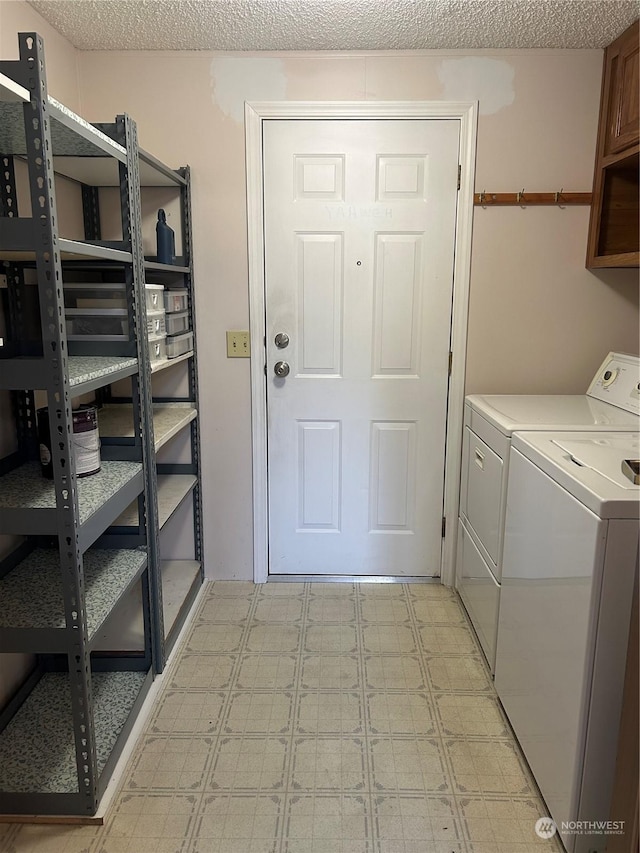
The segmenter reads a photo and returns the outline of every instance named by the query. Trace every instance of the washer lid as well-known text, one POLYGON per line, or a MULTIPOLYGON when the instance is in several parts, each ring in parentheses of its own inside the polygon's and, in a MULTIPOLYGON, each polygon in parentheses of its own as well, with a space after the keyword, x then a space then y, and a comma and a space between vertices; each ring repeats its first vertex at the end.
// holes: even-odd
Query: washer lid
POLYGON ((563 428, 575 430, 621 430, 632 431, 640 429, 640 419, 638 415, 586 395, 471 395, 466 398, 466 403, 505 435, 509 436, 516 430, 537 429, 550 430, 563 428))
POLYGON ((640 433, 536 432, 518 432, 513 435, 512 446, 540 468, 601 518, 640 518, 640 486, 635 485, 623 474, 622 467, 624 459, 640 459, 640 433))

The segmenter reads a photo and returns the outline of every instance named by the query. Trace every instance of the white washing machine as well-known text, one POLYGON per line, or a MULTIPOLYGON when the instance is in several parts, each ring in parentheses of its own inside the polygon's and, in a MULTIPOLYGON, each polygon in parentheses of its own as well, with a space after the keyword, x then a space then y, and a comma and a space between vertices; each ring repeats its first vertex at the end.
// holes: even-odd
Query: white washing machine
POLYGON ((472 395, 465 400, 463 451, 456 566, 456 586, 475 630, 492 672, 494 668, 502 569, 502 552, 511 437, 516 430, 594 430, 631 431, 640 429, 640 357, 610 352, 592 380, 586 395, 472 395))
POLYGON ((610 809, 620 719, 634 577, 638 569, 640 490, 631 472, 640 463, 640 433, 602 432, 525 432, 513 434, 510 455, 495 677, 495 687, 567 850, 571 853, 603 853, 612 836, 601 823, 617 819, 610 809))

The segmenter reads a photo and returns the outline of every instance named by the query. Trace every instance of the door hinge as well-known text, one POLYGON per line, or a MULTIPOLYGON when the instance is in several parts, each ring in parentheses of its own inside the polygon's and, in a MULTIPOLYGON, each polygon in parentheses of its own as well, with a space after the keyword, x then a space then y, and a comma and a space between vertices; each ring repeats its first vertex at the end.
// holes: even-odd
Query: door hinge
POLYGON ((449 352, 448 363, 448 375, 451 376, 452 370, 452 363, 453 355, 452 351, 449 352))
POLYGON ((445 538, 446 534, 446 517, 442 516, 442 538, 445 538))
POLYGON ((457 189, 460 190, 461 186, 461 165, 459 165, 458 168, 458 172, 457 189))

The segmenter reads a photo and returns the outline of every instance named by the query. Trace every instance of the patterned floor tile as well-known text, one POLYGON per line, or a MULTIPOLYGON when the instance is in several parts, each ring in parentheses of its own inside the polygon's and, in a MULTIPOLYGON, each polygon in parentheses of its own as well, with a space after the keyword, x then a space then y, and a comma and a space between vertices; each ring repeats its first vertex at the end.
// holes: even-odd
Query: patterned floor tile
POLYGON ((433 700, 436 714, 442 734, 457 737, 511 738, 511 733, 502 713, 497 699, 492 695, 473 694, 469 695, 452 693, 434 695, 433 700))
POLYGON ((315 653, 353 654, 358 649, 357 631, 355 625, 347 624, 330 624, 328 625, 309 625, 306 630, 304 641, 304 651, 315 653))
POLYGON ((393 625, 365 624, 362 628, 363 648, 366 653, 381 654, 414 654, 419 650, 413 628, 406 625, 393 625))
POLYGON ((418 691, 427 689, 427 684, 423 667, 419 656, 404 655, 400 657, 392 655, 381 655, 377 656, 365 656, 364 660, 365 680, 365 688, 388 690, 418 691))
POLYGON ((301 687, 306 690, 351 690, 356 689, 361 685, 360 668, 360 660, 357 655, 331 654, 305 654, 302 659, 301 680, 301 687))
POLYGON ((426 693, 406 693, 366 692, 365 697, 366 723, 367 731, 374 735, 414 735, 431 736, 439 734, 434 711, 430 696, 426 693))
POLYGON ((364 729, 364 713, 360 693, 344 691, 338 694, 332 693, 300 692, 296 709, 295 726, 295 732, 299 734, 325 734, 346 735, 361 734, 364 729))
POLYGON ((469 628, 463 625, 430 625, 417 627, 417 634, 421 649, 428 654, 467 655, 476 653, 477 648, 476 641, 469 628))
POLYGON ((491 678, 455 592, 435 584, 251 583, 219 581, 209 585, 181 648, 176 648, 153 709, 116 792, 104 827, 0 826, 0 853, 546 853, 561 853, 560 841, 538 839, 532 827, 546 812, 498 702, 491 678))
POLYGON ((234 624, 196 623, 187 637, 184 648, 186 652, 205 653, 228 653, 240 651, 244 628, 234 624))
POLYGON ((203 796, 195 824, 194 835, 188 853, 274 853, 279 849, 283 815, 283 797, 275 794, 267 795, 232 793, 220 793, 203 796))
POLYGON ((275 582, 260 585, 253 587, 258 601, 268 598, 277 598, 281 597, 295 599, 304 599, 306 596, 306 584, 298 582, 275 582))
POLYGON ((417 621, 423 623, 433 623, 453 625, 466 625, 466 618, 458 602, 451 594, 447 596, 419 597, 414 593, 412 604, 413 613, 417 621))
POLYGON ((289 739, 284 737, 240 736, 223 736, 219 739, 206 785, 207 791, 226 791, 260 793, 268 793, 282 791, 286 788, 290 744, 289 739))
POLYGON ((425 656, 425 663, 427 674, 432 691, 488 693, 495 695, 494 689, 488 672, 482 658, 478 655, 463 657, 439 657, 425 656))
POLYGON ((369 811, 369 800, 367 796, 335 794, 290 794, 287 799, 285 821, 283 850, 287 853, 345 853, 367 850, 367 842, 371 840, 371 817, 369 811))
POLYGON ((445 739, 444 743, 452 770, 452 779, 454 791, 459 794, 504 794, 518 797, 536 795, 529 773, 514 744, 503 741, 478 741, 468 738, 464 740, 445 739))
POLYGON ((256 593, 256 586, 253 582, 247 581, 229 581, 219 580, 212 583, 203 604, 219 598, 253 598, 256 593))
POLYGON ((279 692, 235 692, 230 695, 229 702, 222 726, 223 734, 248 734, 281 735, 290 733, 292 728, 293 694, 289 692, 277 691, 279 692))
POLYGON ((381 583, 366 583, 357 585, 356 590, 358 598, 362 603, 367 600, 384 599, 401 599, 406 600, 407 595, 406 591, 409 585, 390 583, 391 584, 381 583))
POLYGON ((310 598, 307 617, 310 622, 321 622, 325 623, 346 622, 353 622, 356 617, 356 603, 353 597, 349 596, 336 597, 321 596, 310 598))
POLYGON ((430 793, 434 794, 449 793, 452 787, 449 780, 443 744, 438 739, 396 738, 370 738, 369 742, 372 789, 380 793, 412 793, 419 794, 430 793))
POLYGON ((262 654, 247 654, 242 656, 233 684, 234 689, 249 690, 291 690, 295 684, 298 666, 298 658, 294 655, 262 654))
POLYGON ((198 623, 206 622, 225 623, 243 623, 249 616, 253 603, 252 597, 238 597, 236 598, 211 598, 205 601, 197 616, 198 623))
POLYGON ((457 799, 464 835, 469 840, 471 852, 495 850, 506 853, 507 849, 519 851, 534 851, 540 853, 562 853, 562 846, 557 837, 550 839, 542 839, 537 836, 534 829, 536 821, 541 817, 547 817, 546 807, 536 798, 525 799, 493 798, 487 797, 479 798, 462 796, 457 799))
POLYGON ((304 600, 299 598, 292 598, 282 596, 262 599, 257 602, 253 616, 253 619, 258 622, 263 622, 271 624, 278 623, 294 623, 299 621, 303 617, 304 600))
POLYGON ((180 665, 172 669, 168 684, 171 688, 201 690, 222 690, 229 687, 234 667, 238 659, 238 655, 223 655, 217 656, 201 654, 184 653, 180 661, 180 665))
POLYGON ((369 623, 383 623, 400 624, 407 623, 410 619, 410 615, 407 603, 403 598, 390 598, 370 597, 363 599, 360 603, 360 616, 363 621, 369 623))
POLYGON ((309 584, 309 599, 310 601, 325 597, 336 599, 343 598, 349 598, 353 600, 356 598, 358 585, 351 583, 325 583, 320 582, 309 584))
POLYGON ((199 791, 203 790, 206 773, 215 744, 215 738, 209 737, 190 738, 186 737, 171 737, 155 735, 145 735, 137 746, 136 753, 130 763, 123 785, 125 790, 164 791, 199 791))
POLYGON ((358 793, 368 788, 367 750, 363 738, 351 737, 334 738, 328 737, 294 737, 293 744, 290 790, 302 792, 341 792, 358 793))
POLYGON ((300 643, 301 628, 295 625, 281 624, 257 624, 250 627, 245 650, 249 652, 266 652, 281 653, 285 652, 294 653, 298 651, 300 643))
POLYGON ((434 844, 439 843, 446 849, 447 844, 464 844, 463 833, 458 816, 456 804, 453 798, 435 795, 376 795, 372 798, 373 816, 376 837, 380 839, 381 849, 391 850, 400 845, 422 844, 422 850, 432 850, 434 844))
POLYGON ((182 853, 194 828, 195 817, 201 797, 197 795, 158 794, 154 793, 138 794, 125 792, 114 805, 112 812, 95 846, 96 853, 135 853, 136 850, 151 853, 155 850, 165 853, 182 853))
POLYGON ((96 826, 82 827, 35 825, 21 825, 15 827, 13 832, 0 831, 0 849, 5 853, 11 853, 18 850, 22 853, 87 853, 90 847, 96 840, 101 828, 96 826))
POLYGON ((209 735, 217 733, 220 729, 222 713, 228 695, 223 692, 176 690, 170 689, 165 692, 158 702, 149 725, 149 731, 154 734, 196 734, 209 735))

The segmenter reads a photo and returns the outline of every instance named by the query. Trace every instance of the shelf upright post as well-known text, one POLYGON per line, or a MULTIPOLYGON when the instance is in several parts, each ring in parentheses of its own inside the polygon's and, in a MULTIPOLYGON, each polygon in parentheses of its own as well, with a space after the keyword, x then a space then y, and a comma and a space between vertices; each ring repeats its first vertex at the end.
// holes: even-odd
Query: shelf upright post
POLYGON ((140 179, 137 128, 132 118, 127 115, 121 115, 116 118, 117 141, 127 150, 127 165, 120 164, 120 184, 123 238, 128 241, 133 260, 131 267, 134 300, 129 312, 131 328, 135 329, 135 338, 138 342, 138 358, 139 368, 137 380, 133 384, 134 421, 137 425, 141 443, 145 488, 144 493, 146 537, 148 556, 148 568, 152 603, 145 598, 145 624, 150 625, 152 655, 154 670, 161 673, 164 665, 164 632, 161 590, 159 528, 157 505, 157 477, 155 461, 155 448, 152 407, 151 367, 149 349, 147 345, 147 320, 143 244, 141 226, 142 215, 141 210, 140 179))
POLYGON ((79 513, 75 463, 71 449, 72 419, 61 260, 59 249, 51 138, 43 41, 36 33, 20 33, 19 40, 21 61, 28 70, 27 77, 31 101, 23 107, 31 199, 44 360, 43 371, 43 388, 47 394, 52 437, 51 446, 55 491, 60 568, 68 643, 67 651, 73 720, 79 797, 85 811, 94 814, 98 802, 97 765, 91 684, 91 665, 86 624, 83 565, 78 535, 79 513))
MULTIPOLYGON (((9 326, 7 340, 5 345, 15 351, 17 342, 26 340, 23 310, 24 288, 24 276, 19 264, 4 262, 4 271, 7 281, 7 302, 9 326)), ((10 391, 17 427, 18 449, 21 459, 35 458, 34 432, 28 425, 35 423, 36 414, 33 390, 10 391)), ((0 162, 2 169, 2 179, 0 183, 0 217, 18 218, 18 208, 15 173, 13 155, 0 154, 0 162)))
POLYGON ((189 362, 189 397, 198 409, 198 417, 191 422, 191 443, 192 461, 197 479, 193 492, 194 510, 194 550, 195 558, 201 565, 200 573, 202 578, 204 574, 203 557, 203 519, 201 485, 202 481, 200 437, 200 416, 198 378, 195 299, 193 285, 192 217, 190 167, 186 166, 179 170, 179 174, 185 179, 186 183, 181 191, 183 196, 182 213, 183 253, 188 260, 188 272, 185 276, 189 297, 190 327, 193 333, 193 355, 189 362))

